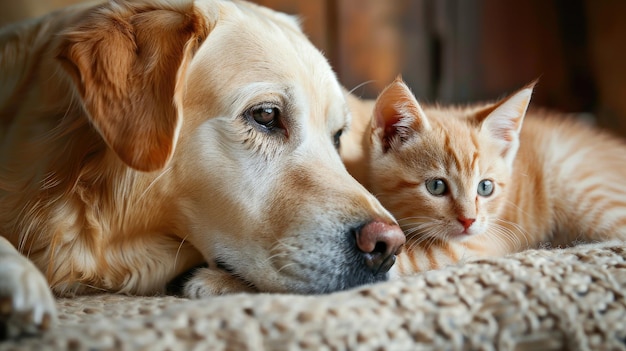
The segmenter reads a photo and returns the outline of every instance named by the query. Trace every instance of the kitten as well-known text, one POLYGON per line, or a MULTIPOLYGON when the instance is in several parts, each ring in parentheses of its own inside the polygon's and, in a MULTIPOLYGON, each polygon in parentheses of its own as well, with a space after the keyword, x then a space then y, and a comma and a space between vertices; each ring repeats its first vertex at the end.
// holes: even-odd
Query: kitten
POLYGON ((407 244, 396 265, 396 275, 437 268, 445 265, 480 257, 499 256, 548 243, 554 246, 566 245, 582 241, 595 241, 615 238, 626 239, 626 143, 585 124, 546 113, 526 114, 534 83, 497 102, 466 107, 420 106, 406 85, 399 78, 381 93, 376 102, 366 147, 365 175, 360 179, 397 219, 407 235, 407 244))

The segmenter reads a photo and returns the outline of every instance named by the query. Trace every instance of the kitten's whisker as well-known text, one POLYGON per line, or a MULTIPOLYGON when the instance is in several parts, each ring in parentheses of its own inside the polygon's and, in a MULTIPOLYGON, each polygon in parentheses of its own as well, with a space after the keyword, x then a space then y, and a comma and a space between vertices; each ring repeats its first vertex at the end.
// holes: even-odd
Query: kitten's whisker
MULTIPOLYGON (((522 244, 521 239, 523 238, 525 242, 525 248, 531 247, 531 245, 529 240, 528 233, 520 224, 500 218, 496 218, 497 221, 512 226, 518 233, 513 232, 513 230, 505 227, 518 242, 520 248, 524 248, 522 244)), ((504 227, 504 226, 499 223, 493 223, 499 227, 504 227)))
POLYGON ((492 224, 491 231, 492 235, 490 237, 500 248, 504 248, 505 243, 510 243, 514 245, 519 245, 519 240, 512 234, 508 228, 496 224, 492 224))
POLYGON ((433 249, 437 242, 441 240, 440 237, 441 236, 443 232, 441 227, 439 226, 433 226, 434 230, 428 231, 428 239, 429 239, 426 244, 426 248, 425 249, 429 251, 433 249))
POLYGON ((507 251, 518 251, 523 248, 523 246, 519 235, 512 231, 510 228, 495 223, 491 226, 496 235, 492 235, 492 237, 496 242, 501 249, 505 249, 507 251), (512 244, 512 247, 507 249, 506 243, 512 244))
POLYGON ((408 235, 407 239, 409 243, 408 249, 411 250, 418 246, 427 249, 430 245, 431 241, 436 238, 432 233, 432 229, 438 226, 434 223, 424 223, 418 228, 413 229, 410 238, 408 235))
POLYGON ((425 237, 432 236, 432 234, 429 234, 431 228, 436 228, 438 224, 431 221, 427 222, 415 223, 410 227, 404 226, 402 227, 407 237, 407 240, 415 240, 421 237, 425 237))
POLYGON ((530 214, 521 207, 511 200, 507 199, 506 198, 505 202, 516 209, 520 212, 527 216, 530 216, 530 214))
POLYGON ((432 226, 428 223, 421 223, 409 228, 403 227, 403 231, 404 231, 407 238, 420 235, 421 233, 432 226))
POLYGON ((424 216, 410 216, 412 217, 407 217, 395 219, 399 222, 408 221, 410 220, 423 219, 431 221, 434 219, 432 217, 424 216))

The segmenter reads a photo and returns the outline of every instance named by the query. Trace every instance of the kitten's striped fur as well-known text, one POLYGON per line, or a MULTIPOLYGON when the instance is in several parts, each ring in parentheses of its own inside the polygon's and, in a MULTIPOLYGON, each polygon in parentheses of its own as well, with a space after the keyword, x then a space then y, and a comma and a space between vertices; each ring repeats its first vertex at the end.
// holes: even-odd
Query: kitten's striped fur
POLYGON ((528 86, 498 102, 467 107, 421 107, 405 84, 397 79, 377 98, 371 127, 367 178, 362 180, 399 221, 408 238, 404 253, 398 257, 395 272, 401 274, 416 272, 479 257, 504 255, 548 242, 553 246, 615 238, 626 239, 626 143, 580 122, 543 112, 526 112, 533 88, 528 86), (438 192, 441 185, 436 179, 442 180, 447 188, 441 195, 432 195, 426 184, 438 192), (479 186, 483 195, 488 193, 490 183, 481 180, 491 181, 494 186, 492 195, 482 196, 477 193, 479 186))

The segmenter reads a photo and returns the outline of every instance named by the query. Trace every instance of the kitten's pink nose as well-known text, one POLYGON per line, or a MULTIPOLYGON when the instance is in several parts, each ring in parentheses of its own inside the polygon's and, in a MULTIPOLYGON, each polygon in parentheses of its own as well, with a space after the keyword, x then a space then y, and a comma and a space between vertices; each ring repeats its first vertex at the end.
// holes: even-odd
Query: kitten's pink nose
POLYGON ((466 231, 474 222, 477 219, 473 218, 457 217, 458 221, 462 224, 466 231))

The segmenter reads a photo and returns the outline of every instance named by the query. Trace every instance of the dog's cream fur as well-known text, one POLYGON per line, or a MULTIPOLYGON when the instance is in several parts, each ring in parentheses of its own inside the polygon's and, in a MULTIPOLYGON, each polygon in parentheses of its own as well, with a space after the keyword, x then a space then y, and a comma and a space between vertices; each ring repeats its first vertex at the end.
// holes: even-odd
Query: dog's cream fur
POLYGON ((388 267, 378 272, 367 271, 359 249, 378 242, 363 243, 353 234, 369 224, 368 235, 381 236, 396 254, 402 235, 389 213, 345 171, 332 139, 350 123, 344 94, 326 60, 308 41, 293 18, 245 2, 212 0, 182 1, 117 0, 102 5, 73 7, 33 21, 12 26, 0 32, 0 235, 0 269, 0 305, 11 308, 8 324, 17 330, 43 326, 55 313, 48 285, 59 295, 107 291, 135 294, 161 293, 169 280, 199 263, 210 262, 210 268, 199 273, 191 285, 195 295, 254 290, 273 292, 322 293, 385 279, 388 267), (280 111, 274 126, 266 127, 254 118, 280 111), (214 267, 216 261, 228 270, 214 267))

